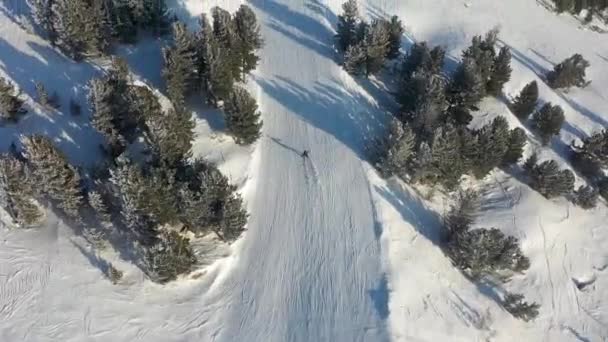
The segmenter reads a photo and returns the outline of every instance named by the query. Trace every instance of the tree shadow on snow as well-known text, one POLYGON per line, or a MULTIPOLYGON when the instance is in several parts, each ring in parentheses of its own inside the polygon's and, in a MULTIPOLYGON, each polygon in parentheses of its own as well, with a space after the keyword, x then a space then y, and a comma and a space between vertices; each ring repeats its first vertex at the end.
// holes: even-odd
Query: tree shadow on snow
POLYGON ((388 317, 390 312, 388 307, 389 297, 388 282, 386 274, 383 274, 376 288, 368 290, 368 293, 374 305, 374 307, 380 318, 380 319, 384 320, 388 317))
MULTIPOLYGON (((335 60, 336 54, 331 43, 335 34, 333 30, 316 19, 305 14, 292 10, 287 6, 279 3, 273 0, 253 0, 249 2, 255 8, 268 14, 269 19, 268 26, 274 30, 280 33, 302 45, 331 60, 335 60)), ((326 7, 322 7, 327 14, 332 12, 326 7)), ((319 10, 311 10, 314 12, 319 13, 319 10)), ((329 15, 325 14, 326 18, 329 15)))
POLYGON ((60 110, 50 109, 45 109, 39 106, 26 106, 28 113, 21 118, 17 123, 4 123, 0 130, 0 141, 2 148, 7 149, 12 142, 18 143, 21 135, 35 133, 47 136, 54 140, 62 151, 74 162, 82 164, 93 164, 98 157, 90 151, 95 151, 102 142, 102 137, 90 126, 90 112, 87 108, 87 84, 94 75, 98 74, 98 70, 88 63, 77 63, 68 59, 49 47, 32 42, 28 42, 29 47, 36 52, 37 56, 24 53, 5 40, 0 38, 0 56, 1 68, 24 93, 35 101, 36 97, 35 82, 42 82, 50 94, 56 92, 63 95, 60 99, 60 110), (71 98, 81 105, 82 112, 79 118, 69 115, 69 104, 71 98))
POLYGON ((371 105, 368 101, 359 94, 351 92, 343 88, 340 83, 334 82, 329 84, 317 82, 312 89, 305 88, 288 79, 278 76, 273 79, 263 79, 254 77, 254 81, 271 97, 292 112, 300 115, 302 119, 332 135, 349 147, 362 158, 366 157, 364 153, 366 144, 372 141, 385 122, 384 113, 371 105))

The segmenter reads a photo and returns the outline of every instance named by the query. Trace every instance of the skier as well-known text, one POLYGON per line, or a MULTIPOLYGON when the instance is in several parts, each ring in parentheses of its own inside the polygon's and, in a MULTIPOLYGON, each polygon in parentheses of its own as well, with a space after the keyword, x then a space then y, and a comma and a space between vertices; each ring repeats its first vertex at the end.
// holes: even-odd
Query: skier
POLYGON ((304 150, 301 155, 304 159, 305 158, 309 157, 309 152, 308 150, 304 150))

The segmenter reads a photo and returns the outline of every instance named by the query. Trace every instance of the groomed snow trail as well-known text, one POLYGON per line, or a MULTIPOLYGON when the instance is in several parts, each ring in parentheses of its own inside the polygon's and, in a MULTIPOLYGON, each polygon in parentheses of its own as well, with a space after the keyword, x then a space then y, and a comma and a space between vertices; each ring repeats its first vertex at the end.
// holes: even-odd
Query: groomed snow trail
POLYGON ((221 328, 214 334, 218 341, 346 341, 387 341, 388 337, 384 321, 388 313, 388 295, 382 270, 379 237, 375 225, 368 183, 363 165, 357 154, 361 146, 356 119, 372 112, 369 104, 363 97, 350 94, 339 81, 342 72, 333 59, 331 47, 332 32, 322 24, 318 4, 301 0, 281 1, 258 0, 250 3, 257 13, 265 41, 261 63, 254 79, 259 87, 260 108, 264 113, 264 135, 259 146, 261 158, 249 227, 237 263, 214 297, 222 303, 218 319, 221 328), (310 149, 310 160, 303 159, 301 152, 310 149))

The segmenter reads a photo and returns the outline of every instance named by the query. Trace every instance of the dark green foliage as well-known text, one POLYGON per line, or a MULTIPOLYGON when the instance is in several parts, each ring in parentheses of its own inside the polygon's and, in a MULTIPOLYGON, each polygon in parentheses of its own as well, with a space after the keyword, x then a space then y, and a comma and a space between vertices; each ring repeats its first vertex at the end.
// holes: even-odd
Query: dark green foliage
POLYGON ((585 70, 591 65, 588 61, 584 59, 582 55, 578 54, 575 54, 554 67, 554 70, 547 74, 547 80, 549 85, 554 89, 561 88, 565 88, 573 86, 580 87, 584 87, 590 83, 585 80, 585 70))
POLYGON ((529 267, 529 260, 521 252, 517 238, 510 236, 506 236, 499 230, 495 228, 487 229, 483 228, 477 229, 471 229, 478 204, 477 195, 474 191, 470 190, 465 192, 461 192, 457 201, 451 208, 445 219, 445 225, 447 232, 447 245, 446 252, 456 266, 475 279, 479 279, 480 277, 502 271, 522 272, 529 267))
POLYGON ((256 67, 260 58, 256 55, 256 51, 262 47, 263 41, 261 37, 260 29, 255 15, 251 8, 246 5, 241 5, 235 15, 234 21, 236 28, 236 33, 238 37, 237 49, 241 65, 242 79, 256 67))
POLYGON ((465 58, 454 75, 448 91, 448 100, 450 104, 449 113, 453 122, 459 125, 467 125, 472 119, 471 110, 478 110, 477 105, 481 99, 485 96, 485 85, 483 77, 475 61, 470 58, 465 58))
POLYGON ((342 5, 343 12, 344 13, 338 16, 337 33, 336 37, 337 39, 338 48, 342 51, 346 52, 350 46, 357 44, 359 40, 357 37, 357 29, 359 22, 359 16, 357 2, 356 0, 349 0, 342 5))
POLYGON ((504 84, 510 80, 512 71, 510 64, 511 56, 510 49, 505 46, 500 49, 499 55, 495 58, 493 67, 492 72, 486 86, 487 93, 494 96, 497 96, 501 94, 504 84))
POLYGON ((402 36, 405 30, 404 31, 403 25, 401 21, 398 16, 392 16, 390 22, 387 22, 389 35, 389 48, 387 53, 386 58, 390 59, 394 59, 400 56, 401 40, 402 36))
POLYGON ((598 188, 600 196, 605 200, 608 201, 608 177, 605 177, 598 182, 598 188))
POLYGON ((546 103, 542 108, 535 113, 533 117, 534 125, 540 136, 543 145, 547 145, 551 140, 553 136, 558 135, 565 120, 564 112, 558 104, 554 106, 550 103, 546 103))
POLYGON ((432 156, 432 163, 433 177, 430 179, 431 183, 440 182, 447 190, 453 190, 458 184, 460 179, 464 172, 464 168, 460 154, 460 148, 458 130, 449 124, 436 129, 434 133, 431 146, 432 156))
POLYGON ((552 0, 555 4, 557 12, 561 13, 573 10, 575 6, 576 0, 552 0))
POLYGON ((431 149, 429 145, 426 141, 422 141, 418 146, 414 155, 411 162, 410 172, 411 174, 411 180, 413 183, 420 182, 429 181, 433 179, 433 175, 432 162, 433 162, 431 149))
POLYGON ((523 166, 524 170, 530 174, 531 173, 532 173, 538 162, 538 157, 537 153, 533 153, 526 159, 523 166))
POLYGON ((55 0, 32 0, 33 11, 33 15, 36 22, 45 33, 46 33, 47 37, 46 38, 54 45, 57 38, 57 34, 55 30, 54 23, 57 19, 53 10, 53 5, 55 2, 55 0))
POLYGON ((90 207, 94 210, 96 215, 98 219, 102 224, 107 226, 111 225, 111 215, 109 209, 109 207, 104 198, 98 191, 92 190, 87 193, 87 199, 90 207))
POLYGON ((430 136, 434 130, 443 120, 447 103, 445 95, 445 82, 443 78, 435 74, 431 74, 423 69, 420 69, 415 72, 407 79, 402 82, 397 95, 397 100, 401 105, 402 119, 410 124, 415 131, 423 135, 430 136))
POLYGON ((166 283, 176 279, 179 275, 186 274, 192 271, 197 260, 188 240, 175 231, 162 231, 158 237, 158 242, 144 251, 144 267, 145 271, 152 281, 160 283, 166 283))
POLYGON ((119 283, 123 276, 123 272, 114 267, 111 263, 110 263, 107 270, 107 275, 111 282, 115 285, 119 283))
POLYGON ((502 164, 505 165, 509 165, 517 163, 522 157, 524 148, 526 144, 527 140, 526 135, 524 130, 520 128, 516 128, 512 130, 511 129, 510 133, 507 151, 506 152, 503 157, 502 164))
POLYGON ((515 99, 511 106, 513 112, 522 122, 526 120, 534 111, 537 105, 538 98, 539 94, 538 87, 536 81, 532 81, 525 86, 522 90, 520 94, 515 99))
POLYGON ((591 186, 585 186, 581 185, 575 192, 575 198, 574 200, 575 204, 579 206, 584 209, 591 209, 596 207, 599 194, 599 190, 591 186))
POLYGON ((83 197, 81 191, 80 177, 78 172, 68 161, 61 151, 60 152, 48 138, 40 135, 32 135, 23 138, 23 144, 28 162, 31 168, 34 181, 38 193, 58 202, 58 207, 64 211, 67 215, 73 218, 78 218, 80 209, 83 203, 83 197))
MULTIPOLYGON (((470 58, 476 65, 485 90, 493 74, 496 61, 496 56, 495 47, 498 37, 498 30, 494 29, 487 33, 483 39, 481 36, 475 36, 472 40, 472 44, 467 50, 463 51, 463 61, 470 58)), ((510 54, 503 56, 504 62, 508 62, 510 58, 510 54)))
POLYGON ((237 144, 250 144, 254 142, 260 137, 262 124, 255 99, 243 88, 239 87, 235 87, 225 104, 225 119, 228 132, 232 135, 237 144))
POLYGON ((0 117, 5 120, 16 122, 20 116, 28 112, 22 108, 24 101, 19 98, 20 92, 16 91, 12 83, 5 79, 0 76, 0 117))
POLYGON ((243 209, 243 201, 239 194, 233 193, 227 197, 220 213, 220 234, 223 240, 230 242, 236 240, 244 230, 244 227, 247 222, 248 216, 247 212, 243 209))
POLYGON ((360 44, 348 46, 344 56, 343 66, 345 70, 349 73, 353 75, 360 75, 364 73, 365 67, 366 56, 364 47, 360 44))
POLYGON ((187 30, 186 26, 183 23, 177 22, 173 24, 173 45, 169 48, 163 51, 165 65, 162 73, 165 80, 169 97, 176 106, 184 106, 186 97, 193 91, 196 85, 198 77, 197 61, 198 57, 196 45, 196 37, 187 30))
POLYGON ((365 51, 365 75, 367 76, 375 74, 381 70, 390 48, 390 37, 389 32, 387 29, 387 25, 382 20, 374 20, 367 30, 361 43, 365 51))
POLYGON ((430 50, 426 42, 416 42, 405 56, 400 70, 402 79, 407 79, 417 70, 422 69, 432 74, 438 74, 442 71, 445 55, 445 51, 440 47, 438 46, 430 50))
POLYGON ((26 165, 18 159, 8 155, 0 155, 0 206, 5 209, 15 222, 22 226, 28 226, 38 222, 43 215, 33 201, 35 194, 34 188, 37 187, 26 165))
POLYGON ((520 272, 525 270, 530 263, 522 253, 518 244, 517 238, 510 236, 506 236, 499 230, 495 228, 488 229, 484 228, 480 228, 465 231, 458 234, 453 235, 448 244, 448 254, 455 264, 459 268, 466 272, 475 279, 479 279, 481 276, 499 271, 507 270, 520 272))
POLYGON ((608 130, 605 129, 584 139, 582 146, 572 146, 574 152, 572 161, 574 166, 584 175, 591 178, 596 178, 602 176, 602 169, 607 168, 608 166, 608 130))
POLYGON ((448 236, 452 237, 458 234, 464 233, 468 230, 475 220, 476 213, 478 209, 478 195, 474 190, 460 191, 455 203, 451 206, 449 211, 444 220, 444 225, 447 230, 448 236))
POLYGON ((503 301, 503 307, 516 318, 521 319, 527 322, 535 319, 538 315, 538 310, 540 305, 536 303, 529 303, 524 301, 523 295, 519 294, 515 294, 507 293, 503 301))
POLYGON ((414 153, 415 141, 415 135, 409 127, 403 125, 398 119, 393 119, 390 124, 389 130, 387 135, 379 145, 379 154, 376 166, 385 177, 396 175, 404 179, 408 171, 408 165, 414 153))
POLYGON ((560 170, 557 162, 553 160, 549 160, 535 166, 530 173, 531 182, 530 186, 546 198, 553 198, 558 196, 570 194, 573 191, 575 178, 571 170, 560 170))
POLYGON ((507 121, 504 117, 499 116, 489 124, 485 126, 477 132, 477 141, 478 151, 477 158, 473 166, 473 173, 477 179, 483 179, 490 171, 501 164, 505 155, 509 149, 510 133, 507 121))

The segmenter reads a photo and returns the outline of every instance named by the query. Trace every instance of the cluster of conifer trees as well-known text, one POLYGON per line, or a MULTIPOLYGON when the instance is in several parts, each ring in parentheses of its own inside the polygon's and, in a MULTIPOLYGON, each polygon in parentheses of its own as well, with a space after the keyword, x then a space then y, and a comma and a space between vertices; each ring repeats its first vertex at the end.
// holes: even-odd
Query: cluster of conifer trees
MULTIPOLYGON (((238 144, 251 144, 260 136, 261 122, 256 102, 244 88, 238 85, 257 65, 259 58, 256 53, 263 43, 253 10, 244 5, 233 15, 220 8, 213 8, 213 24, 209 24, 203 15, 199 32, 189 32, 182 22, 168 23, 164 0, 105 0, 101 1, 37 0, 34 4, 36 18, 50 40, 73 58, 105 54, 111 41, 134 42, 139 28, 161 34, 172 28, 173 39, 163 52, 165 63, 162 73, 171 105, 162 106, 157 95, 147 86, 134 84, 127 64, 122 58, 112 57, 112 64, 102 76, 91 81, 89 99, 92 126, 104 137, 103 152, 105 159, 98 168, 86 174, 72 165, 48 137, 40 135, 24 136, 20 152, 15 146, 11 153, 0 156, 0 204, 20 227, 40 225, 46 207, 53 207, 77 224, 87 222, 86 236, 102 241, 111 240, 117 235, 128 238, 140 256, 142 269, 156 282, 167 282, 192 269, 198 260, 183 232, 189 231, 196 235, 214 234, 223 241, 230 242, 238 238, 244 229, 248 216, 236 187, 214 166, 202 160, 192 160, 193 122, 188 100, 193 94, 223 109, 228 131, 238 144)), ((10 82, 0 78, 0 112, 3 119, 14 122, 25 112, 19 93, 10 82)), ((36 83, 37 99, 43 109, 58 108, 58 97, 49 94, 42 83, 36 83)), ((108 276, 115 282, 122 272, 111 266, 108 276)), ((69 108, 73 115, 80 115, 80 106, 72 101, 69 108)))

